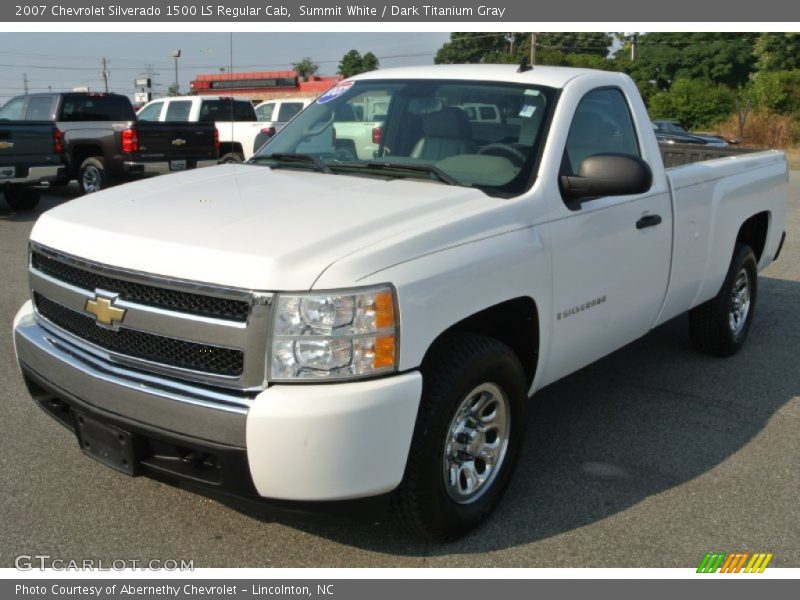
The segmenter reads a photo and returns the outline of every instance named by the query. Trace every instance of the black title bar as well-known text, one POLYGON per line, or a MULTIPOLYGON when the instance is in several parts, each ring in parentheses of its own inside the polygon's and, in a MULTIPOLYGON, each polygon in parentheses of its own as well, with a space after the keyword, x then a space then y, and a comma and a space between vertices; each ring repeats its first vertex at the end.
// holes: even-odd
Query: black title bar
POLYGON ((231 0, 214 1, 191 0, 46 0, 19 1, 0 5, 0 21, 9 22, 259 22, 267 23, 306 22, 633 22, 738 22, 750 24, 755 22, 800 22, 800 3, 783 0, 759 0, 757 6, 750 0, 730 0, 724 3, 714 0, 673 0, 669 3, 637 0, 574 0, 559 2, 536 0, 437 1, 427 0, 397 0, 393 2, 378 0, 347 1, 325 0, 286 1, 274 0, 253 1, 231 0))

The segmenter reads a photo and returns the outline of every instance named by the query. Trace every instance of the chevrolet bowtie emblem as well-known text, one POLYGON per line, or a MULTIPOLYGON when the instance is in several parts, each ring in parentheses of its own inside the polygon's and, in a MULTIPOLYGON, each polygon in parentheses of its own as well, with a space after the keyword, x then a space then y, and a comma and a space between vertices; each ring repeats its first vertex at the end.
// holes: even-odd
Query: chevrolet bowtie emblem
POLYGON ((181 146, 186 144, 187 143, 186 140, 179 138, 172 140, 172 144, 176 146, 181 146))
POLYGON ((127 310, 113 306, 113 300, 105 297, 96 296, 95 299, 88 299, 85 306, 85 311, 95 316, 96 323, 103 325, 112 327, 122 322, 127 310))
POLYGON ((12 142, 0 141, 0 150, 5 150, 10 149, 14 147, 14 143, 12 142))

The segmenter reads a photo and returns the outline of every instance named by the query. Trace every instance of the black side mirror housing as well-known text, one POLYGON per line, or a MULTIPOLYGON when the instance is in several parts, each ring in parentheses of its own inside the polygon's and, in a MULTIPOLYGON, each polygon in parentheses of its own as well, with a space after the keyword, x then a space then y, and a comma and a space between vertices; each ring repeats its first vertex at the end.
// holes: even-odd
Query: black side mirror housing
POLYGON ((592 155, 583 160, 577 176, 560 176, 561 191, 567 200, 584 200, 597 197, 638 194, 647 192, 652 184, 652 172, 648 164, 638 157, 625 154, 613 154, 609 153, 592 155))

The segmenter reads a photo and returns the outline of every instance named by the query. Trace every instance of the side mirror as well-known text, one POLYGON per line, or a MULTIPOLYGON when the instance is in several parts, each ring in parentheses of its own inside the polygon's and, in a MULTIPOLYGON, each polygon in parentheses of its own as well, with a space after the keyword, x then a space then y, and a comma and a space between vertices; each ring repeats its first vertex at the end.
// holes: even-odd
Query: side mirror
POLYGON ((644 193, 648 191, 652 184, 652 172, 649 166, 641 159, 632 155, 620 154, 598 154, 588 157, 581 163, 578 176, 560 176, 562 193, 567 200, 578 200, 606 196, 626 195, 644 193))

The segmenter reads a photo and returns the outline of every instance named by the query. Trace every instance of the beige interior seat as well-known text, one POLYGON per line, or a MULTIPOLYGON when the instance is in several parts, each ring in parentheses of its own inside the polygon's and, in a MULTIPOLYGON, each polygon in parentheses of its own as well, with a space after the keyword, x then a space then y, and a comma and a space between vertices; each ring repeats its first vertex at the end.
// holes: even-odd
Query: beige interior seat
POLYGON ((411 157, 435 161, 460 154, 474 153, 476 148, 472 138, 471 125, 464 110, 454 107, 445 107, 438 111, 424 116, 422 124, 423 135, 411 151, 411 157))

